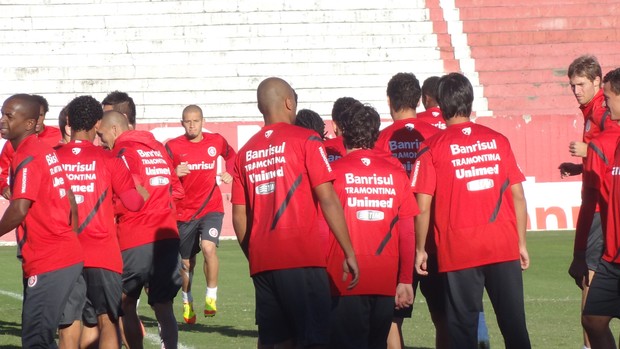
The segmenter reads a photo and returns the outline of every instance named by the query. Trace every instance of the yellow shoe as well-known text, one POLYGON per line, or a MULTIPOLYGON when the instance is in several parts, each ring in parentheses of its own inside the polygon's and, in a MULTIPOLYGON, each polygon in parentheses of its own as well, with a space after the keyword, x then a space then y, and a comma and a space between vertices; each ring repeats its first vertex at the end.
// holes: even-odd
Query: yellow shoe
POLYGON ((193 304, 188 302, 184 302, 183 305, 183 315, 184 321, 188 324, 195 324, 196 322, 196 316, 193 309, 193 304))
POLYGON ((206 300, 204 314, 205 317, 213 317, 216 315, 217 309, 216 304, 216 300, 212 298, 206 296, 206 300))

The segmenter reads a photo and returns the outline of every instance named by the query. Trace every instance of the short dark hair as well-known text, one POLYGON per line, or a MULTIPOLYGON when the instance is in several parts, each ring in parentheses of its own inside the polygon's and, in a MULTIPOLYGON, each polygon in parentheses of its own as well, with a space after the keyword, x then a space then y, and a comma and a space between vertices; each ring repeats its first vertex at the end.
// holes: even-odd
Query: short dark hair
POLYGON ((77 97, 70 102, 67 107, 68 115, 68 122, 73 131, 88 131, 95 127, 96 123, 103 117, 103 111, 99 102, 91 96, 85 96, 87 95, 77 97))
POLYGON ((302 109, 297 112, 295 123, 295 125, 308 129, 316 131, 323 140, 326 134, 325 129, 325 124, 323 120, 320 115, 312 110, 308 109, 302 109))
POLYGON ((424 81, 422 87, 421 86, 422 95, 425 95, 437 100, 437 85, 440 78, 441 77, 435 76, 431 76, 424 81))
POLYGON ((358 148, 367 149, 372 149, 374 146, 379 134, 380 121, 380 117, 378 113, 372 106, 363 104, 358 102, 345 111, 341 126, 344 145, 348 149, 358 148))
POLYGON ((585 76, 588 80, 593 81, 598 77, 602 79, 602 70, 597 58, 592 55, 582 55, 574 60, 569 66, 567 74, 569 79, 573 78, 575 76, 585 76))
POLYGON ((59 126, 60 131, 63 138, 69 136, 66 132, 65 127, 67 126, 68 122, 68 105, 66 105, 66 106, 62 108, 59 114, 58 120, 59 126))
POLYGON ((469 80, 463 75, 459 73, 451 73, 441 77, 438 82, 437 91, 438 103, 444 119, 447 120, 456 116, 462 116, 469 117, 471 114, 473 101, 474 97, 473 92, 473 88, 469 80))
POLYGON ((333 122, 340 127, 342 113, 355 103, 360 103, 357 99, 350 97, 341 97, 336 100, 333 105, 331 114, 333 122))
POLYGON ((11 100, 19 100, 24 108, 23 112, 25 119, 31 119, 38 120, 40 111, 40 100, 33 96, 29 94, 19 93, 20 94, 15 94, 6 99, 5 102, 11 100))
POLYGON ((45 114, 49 111, 49 106, 48 102, 43 96, 34 94, 31 96, 34 97, 36 99, 40 106, 42 106, 45 114))
POLYGON ((614 94, 619 95, 620 95, 620 68, 615 68, 617 69, 612 70, 607 73, 603 79, 603 83, 608 84, 609 84, 610 88, 610 89, 614 94))
POLYGON ((387 95, 390 100, 390 104, 393 110, 397 112, 406 109, 416 109, 421 96, 421 90, 419 82, 415 75, 412 73, 398 73, 391 78, 387 86, 387 95))
POLYGON ((127 117, 129 124, 135 127, 136 121, 136 107, 132 98, 125 92, 121 92, 117 90, 110 93, 105 97, 101 103, 103 105, 110 105, 114 108, 112 109, 123 114, 127 117))

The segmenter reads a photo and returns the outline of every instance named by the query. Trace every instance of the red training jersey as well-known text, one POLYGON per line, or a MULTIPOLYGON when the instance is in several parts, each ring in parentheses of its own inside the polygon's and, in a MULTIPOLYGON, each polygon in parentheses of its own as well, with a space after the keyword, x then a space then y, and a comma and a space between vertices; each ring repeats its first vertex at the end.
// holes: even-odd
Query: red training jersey
POLYGON ((24 221, 16 229, 16 239, 18 246, 18 256, 22 259, 24 278, 53 271, 80 263, 84 260, 83 253, 76 233, 72 230, 70 219, 70 203, 67 195, 69 187, 65 174, 56 154, 52 148, 40 141, 36 135, 32 135, 25 138, 20 144, 14 154, 11 166, 11 178, 12 200, 25 199, 32 202, 24 221))
POLYGON ((249 263, 251 276, 264 271, 305 267, 326 267, 325 253, 321 248, 321 238, 319 232, 316 200, 313 195, 312 188, 333 180, 330 166, 328 162, 322 140, 314 131, 285 123, 277 123, 264 127, 239 150, 235 166, 231 200, 234 205, 245 205, 248 215, 249 263))
POLYGON ((182 197, 183 190, 169 158, 163 145, 156 140, 150 132, 133 130, 122 133, 115 141, 113 153, 124 161, 132 175, 135 184, 144 187, 150 195, 141 209, 136 212, 129 211, 119 201, 116 205, 119 244, 122 251, 131 248, 166 239, 179 239, 176 221, 176 212, 173 199, 182 197))
MULTIPOLYGON (((333 294, 338 296, 361 295, 379 295, 394 296, 398 281, 400 253, 403 249, 413 256, 415 250, 413 237, 409 238, 410 246, 399 246, 399 234, 404 233, 413 235, 413 231, 400 232, 396 224, 399 219, 412 219, 419 211, 410 188, 410 181, 401 166, 386 159, 384 152, 373 150, 355 150, 332 164, 334 171, 334 187, 343 206, 350 237, 360 269, 364 271, 357 286, 351 290, 347 290, 348 283, 342 282, 342 264, 344 254, 335 238, 331 235, 327 265, 333 294)), ((402 272, 409 277, 408 284, 413 274, 413 258, 410 258, 410 265, 402 272)))
POLYGON ((417 153, 423 140, 431 136, 440 130, 425 121, 420 120, 416 118, 406 118, 408 119, 395 120, 392 124, 381 131, 375 145, 375 149, 380 149, 390 153, 399 160, 407 173, 407 176, 411 174, 413 164, 415 162, 417 153))
POLYGON ((186 194, 185 198, 177 203, 177 220, 185 222, 201 218, 211 212, 224 212, 222 195, 216 180, 217 170, 217 160, 221 155, 226 162, 226 171, 232 175, 234 168, 235 151, 220 134, 203 133, 203 139, 198 142, 192 142, 184 134, 167 142, 166 148, 172 160, 173 168, 176 168, 179 164, 186 163, 191 173, 179 178, 186 194))
POLYGON ((454 271, 494 263, 520 259, 515 213, 511 190, 512 185, 523 182, 525 178, 518 167, 507 138, 499 133, 487 127, 469 122, 451 125, 445 130, 424 141, 424 145, 419 154, 412 177, 412 184, 414 192, 434 195, 435 209, 434 231, 440 272, 454 271))
POLYGON ((590 102, 585 105, 580 105, 580 108, 584 117, 584 123, 583 142, 589 143, 592 139, 600 134, 600 132, 608 128, 617 127, 617 123, 610 118, 604 103, 605 101, 602 87, 595 95, 590 102))
POLYGON ((439 107, 432 107, 417 114, 417 118, 423 120, 440 129, 446 129, 447 127, 442 115, 441 111, 439 107))
POLYGON ((327 158, 330 163, 346 155, 347 154, 346 149, 344 145, 342 136, 324 140, 324 145, 327 154, 327 158))
POLYGON ((56 148, 57 153, 70 184, 78 207, 79 224, 78 237, 84 251, 85 257, 84 267, 107 269, 122 274, 122 259, 116 231, 114 216, 113 193, 119 195, 135 188, 131 174, 121 159, 112 155, 113 154, 87 141, 75 140, 56 148))

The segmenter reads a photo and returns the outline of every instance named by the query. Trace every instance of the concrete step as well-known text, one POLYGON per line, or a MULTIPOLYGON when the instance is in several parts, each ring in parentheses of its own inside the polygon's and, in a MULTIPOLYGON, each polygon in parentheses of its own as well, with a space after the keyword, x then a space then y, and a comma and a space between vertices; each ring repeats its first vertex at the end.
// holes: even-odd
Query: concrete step
MULTIPOLYGON (((566 61, 571 59, 566 57, 576 57, 587 52, 596 52, 597 55, 611 55, 620 53, 620 42, 608 42, 602 41, 600 42, 571 42, 565 43, 518 45, 486 46, 477 46, 471 47, 472 56, 477 59, 492 58, 503 58, 520 57, 527 58, 535 56, 545 56, 556 55, 566 61)), ((612 62, 619 62, 619 59, 612 62)))
POLYGON ((592 20, 596 21, 597 17, 596 14, 604 14, 607 16, 616 16, 620 11, 620 3, 615 1, 608 3, 603 3, 599 2, 584 4, 569 4, 563 5, 557 4, 543 4, 535 6, 522 5, 518 2, 519 5, 513 6, 506 6, 468 7, 463 7, 459 9, 460 18, 465 21, 470 20, 497 19, 532 18, 547 17, 552 18, 575 17, 583 17, 584 13, 591 14, 592 20))
POLYGON ((541 31, 568 30, 578 29, 580 30, 587 29, 616 28, 620 22, 619 16, 605 15, 593 17, 588 16, 580 17, 559 17, 551 18, 547 17, 529 18, 497 19, 491 19, 471 21, 467 20, 463 23, 464 32, 471 33, 518 32, 541 31))
POLYGON ((617 42, 620 38, 620 28, 603 28, 601 29, 572 30, 552 31, 505 32, 493 33, 472 33, 467 36, 469 45, 472 46, 521 45, 566 43, 585 42, 617 42))

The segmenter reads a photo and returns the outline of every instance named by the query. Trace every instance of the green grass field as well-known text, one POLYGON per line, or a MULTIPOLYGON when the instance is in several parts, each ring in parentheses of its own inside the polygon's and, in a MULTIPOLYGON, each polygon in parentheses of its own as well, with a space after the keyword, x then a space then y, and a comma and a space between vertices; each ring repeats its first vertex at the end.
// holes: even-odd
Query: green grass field
MULTIPOLYGON (((524 273, 525 298, 528 326, 534 348, 581 348, 581 332, 579 317, 580 292, 566 272, 572 255, 573 232, 530 232, 528 236, 528 245, 531 258, 531 268, 524 273)), ((198 317, 197 325, 182 324, 180 293, 175 303, 180 332, 179 339, 182 348, 255 348, 257 333, 254 323, 254 293, 246 261, 238 246, 236 241, 223 241, 218 251, 220 258, 220 281, 218 295, 218 315, 214 318, 198 317)), ((0 247, 0 264, 4 265, 0 272, 0 348, 20 348, 21 280, 21 267, 15 256, 15 247, 0 247)), ((404 326, 406 348, 434 348, 434 332, 423 297, 419 296, 415 303, 413 319, 406 320, 404 326)), ((140 313, 148 333, 145 343, 145 348, 158 348, 157 326, 152 312, 143 301, 140 306, 140 313)), ((492 348, 503 348, 503 344, 490 303, 485 301, 492 348)), ((205 279, 199 276, 195 278, 193 294, 198 301, 205 290, 205 279)), ((196 300, 195 309, 201 313, 203 304, 196 300)), ((614 324, 614 333, 618 334, 618 327, 614 324)))

